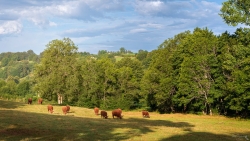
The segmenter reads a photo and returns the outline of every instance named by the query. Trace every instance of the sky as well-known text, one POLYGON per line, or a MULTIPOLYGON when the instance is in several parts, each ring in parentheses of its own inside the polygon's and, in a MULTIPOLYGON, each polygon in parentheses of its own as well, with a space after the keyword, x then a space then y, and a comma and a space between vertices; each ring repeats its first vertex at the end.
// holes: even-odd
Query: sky
POLYGON ((136 53, 140 50, 144 50, 151 51, 155 49, 168 38, 172 38, 176 35, 187 30, 192 31, 197 27, 202 28, 207 28, 217 35, 221 34, 226 31, 232 34, 235 32, 236 27, 228 26, 219 15, 222 4, 225 0, 0 0, 0 53, 7 52, 25 52, 32 49, 38 55, 47 48, 47 44, 56 39, 70 38, 78 48, 78 52, 88 52, 93 54, 97 54, 99 50, 115 51, 119 51, 121 47, 136 53))

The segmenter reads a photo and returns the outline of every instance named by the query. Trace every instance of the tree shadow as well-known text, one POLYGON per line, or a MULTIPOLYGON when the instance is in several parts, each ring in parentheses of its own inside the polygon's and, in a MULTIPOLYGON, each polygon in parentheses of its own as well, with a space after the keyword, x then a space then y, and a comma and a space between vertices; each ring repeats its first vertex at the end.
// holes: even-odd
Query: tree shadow
POLYGON ((0 107, 0 108, 13 109, 20 107, 25 105, 25 103, 16 102, 10 101, 5 101, 0 99, 0 104, 1 102, 0 107))
POLYGON ((236 133, 231 133, 231 135, 216 134, 205 132, 189 132, 189 133, 182 135, 176 135, 166 138, 159 140, 162 141, 191 141, 189 140, 202 141, 233 141, 237 140, 238 141, 245 141, 250 139, 250 132, 242 133, 234 132, 236 133))

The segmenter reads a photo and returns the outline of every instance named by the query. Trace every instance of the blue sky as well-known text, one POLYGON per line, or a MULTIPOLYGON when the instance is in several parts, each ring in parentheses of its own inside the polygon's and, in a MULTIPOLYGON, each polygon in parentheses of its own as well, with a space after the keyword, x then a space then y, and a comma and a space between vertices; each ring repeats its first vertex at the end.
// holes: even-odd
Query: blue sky
POLYGON ((225 24, 222 19, 218 14, 222 5, 226 0, 0 0, 0 53, 5 52, 20 52, 32 50, 37 54, 39 54, 46 49, 46 45, 51 41, 55 39, 62 39, 66 37, 70 38, 75 44, 81 52, 86 51, 95 54, 100 50, 117 51, 122 47, 133 52, 136 52, 141 49, 150 51, 156 49, 165 40, 187 30, 193 31, 195 27, 205 28, 206 27, 217 35, 227 31, 231 33, 235 32, 236 27, 231 27, 225 24))

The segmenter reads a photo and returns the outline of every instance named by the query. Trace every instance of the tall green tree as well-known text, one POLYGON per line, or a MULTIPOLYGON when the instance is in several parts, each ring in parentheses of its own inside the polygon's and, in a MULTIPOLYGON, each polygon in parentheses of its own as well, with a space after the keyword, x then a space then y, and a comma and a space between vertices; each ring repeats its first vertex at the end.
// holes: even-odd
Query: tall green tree
POLYGON ((112 105, 108 105, 113 101, 109 98, 113 96, 114 96, 115 92, 116 77, 115 76, 115 67, 114 62, 111 61, 113 60, 106 58, 104 58, 96 61, 97 65, 96 63, 98 71, 97 72, 97 77, 98 83, 100 87, 99 88, 101 89, 99 89, 102 94, 102 98, 101 107, 106 108, 104 109, 110 108, 108 107, 112 105))
POLYGON ((249 61, 250 53, 250 35, 249 37, 250 30, 247 28, 238 28, 233 35, 227 34, 229 33, 224 33, 219 37, 219 41, 223 41, 224 44, 220 44, 221 48, 221 55, 219 56, 221 64, 222 75, 224 78, 225 84, 220 87, 224 92, 221 98, 221 112, 225 113, 230 114, 230 109, 235 114, 239 114, 242 116, 247 114, 249 110, 249 104, 250 100, 249 93, 250 88, 249 81, 249 71, 250 59, 249 61))
POLYGON ((179 45, 190 33, 189 31, 178 34, 174 37, 164 41, 159 47, 158 49, 152 52, 151 51, 152 57, 152 59, 148 69, 146 71, 141 82, 142 95, 144 96, 147 102, 147 106, 151 107, 153 111, 154 110, 157 110, 163 113, 167 113, 176 111, 175 110, 174 101, 178 101, 173 99, 174 95, 176 94, 177 88, 177 81, 179 76, 180 66, 182 59, 178 53, 177 52, 177 51, 183 52, 179 50, 178 51, 179 46, 179 45))
POLYGON ((118 98, 122 101, 119 103, 123 103, 122 107, 125 109, 131 109, 136 107, 139 106, 139 102, 141 98, 140 93, 140 82, 144 74, 142 64, 139 60, 135 59, 132 59, 128 57, 126 57, 121 60, 117 62, 116 63, 116 68, 117 68, 116 72, 117 86, 117 91, 119 96, 118 98))
POLYGON ((82 82, 81 86, 82 90, 80 98, 77 105, 91 108, 96 107, 100 107, 100 105, 103 99, 103 89, 101 83, 98 78, 98 73, 100 70, 97 65, 97 61, 93 58, 89 57, 88 58, 81 60, 80 59, 81 68, 80 75, 81 73, 82 82))
POLYGON ((214 96, 216 92, 210 90, 214 87, 215 78, 212 73, 214 69, 213 67, 217 64, 217 39, 213 32, 209 31, 206 27, 206 29, 195 28, 193 34, 189 36, 182 42, 180 46, 185 53, 182 54, 183 58, 183 61, 181 65, 180 75, 178 85, 178 94, 181 102, 185 108, 189 108, 189 110, 195 111, 199 111, 203 110, 207 115, 208 113, 212 114, 212 106, 214 102, 214 96))
POLYGON ((77 55, 77 49, 78 49, 72 41, 68 38, 64 38, 63 40, 54 40, 48 43, 47 47, 43 53, 41 60, 41 63, 36 66, 34 71, 34 75, 36 83, 35 88, 36 92, 41 95, 41 96, 50 100, 55 99, 53 100, 57 100, 57 95, 62 95, 64 100, 66 102, 70 99, 71 99, 76 96, 77 91, 75 87, 70 86, 74 85, 78 86, 78 82, 76 79, 78 74, 76 73, 77 69, 78 69, 76 64, 77 60, 76 61, 77 55))

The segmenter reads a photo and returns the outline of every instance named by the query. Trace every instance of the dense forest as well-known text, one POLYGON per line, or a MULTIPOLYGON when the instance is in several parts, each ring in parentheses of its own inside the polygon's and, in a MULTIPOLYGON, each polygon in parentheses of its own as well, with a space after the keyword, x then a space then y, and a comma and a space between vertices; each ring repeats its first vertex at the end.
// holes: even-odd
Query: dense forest
MULTIPOLYGON (((52 40, 48 43, 46 48, 41 54, 37 55, 31 50, 26 52, 10 53, 0 53, 1 66, 0 75, 0 96, 6 98, 14 98, 41 97, 49 101, 57 101, 59 95, 63 97, 63 102, 67 104, 92 108, 96 106, 105 109, 121 108, 125 110, 144 109, 151 111, 157 111, 161 113, 174 113, 178 112, 185 113, 208 114, 206 115, 219 114, 229 116, 234 115, 244 117, 250 117, 250 28, 237 28, 234 33, 225 32, 219 35, 215 35, 210 29, 197 27, 192 31, 185 31, 166 40, 153 51, 140 50, 134 53, 122 47, 116 52, 101 50, 96 54, 91 54, 87 52, 78 52, 77 46, 68 38, 52 40)), ((226 22, 230 23, 230 19, 226 22)), ((227 17, 222 17, 226 20, 227 17)))

